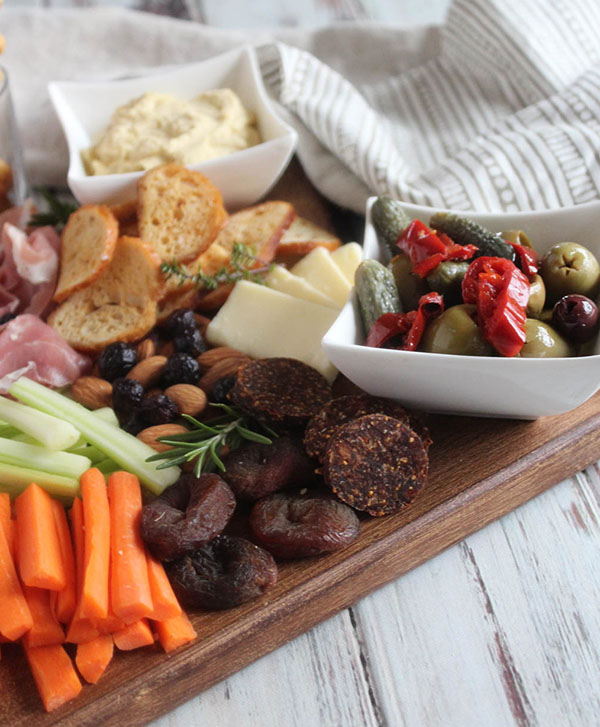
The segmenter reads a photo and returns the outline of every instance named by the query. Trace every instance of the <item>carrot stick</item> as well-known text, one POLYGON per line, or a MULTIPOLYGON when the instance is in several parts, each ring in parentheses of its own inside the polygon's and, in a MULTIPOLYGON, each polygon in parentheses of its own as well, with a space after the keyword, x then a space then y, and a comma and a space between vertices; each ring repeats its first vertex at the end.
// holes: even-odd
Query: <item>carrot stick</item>
POLYGON ((77 601, 77 605, 67 633, 67 641, 73 643, 79 643, 92 640, 99 635, 98 631, 90 621, 82 617, 80 613, 80 603, 83 584, 84 556, 84 539, 83 506, 80 498, 75 498, 70 512, 76 569, 77 601))
POLYGON ((64 633, 50 606, 50 591, 23 585, 23 592, 31 613, 33 621, 32 628, 23 635, 23 644, 29 648, 59 644, 64 642, 64 633))
POLYGON ((126 623, 132 623, 153 613, 153 605, 148 576, 148 570, 144 546, 140 533, 140 523, 142 508, 142 497, 140 485, 137 477, 127 472, 120 471, 111 474, 108 480, 108 495, 110 504, 111 534, 111 600, 114 613, 126 623))
POLYGON ((82 688, 81 684, 70 658, 67 653, 61 645, 51 645, 32 648, 24 647, 27 660, 45 709, 49 712, 59 707, 77 696, 82 688))
POLYGON ((15 502, 17 530, 16 545, 17 563, 21 579, 25 585, 53 590, 60 590, 66 586, 67 579, 60 549, 52 506, 52 500, 48 493, 33 482, 28 488, 17 497, 15 502))
POLYGON ((87 682, 95 684, 103 674, 111 660, 114 652, 114 645, 112 636, 108 635, 100 635, 97 638, 85 643, 79 644, 76 651, 76 665, 81 675, 87 682))
POLYGON ((164 621, 168 619, 176 617, 182 613, 182 609, 172 588, 162 564, 151 555, 147 553, 148 573, 148 578, 152 597, 153 607, 152 619, 158 621, 164 621))
POLYGON ((170 652, 194 640, 197 636, 196 632, 185 612, 182 611, 180 615, 163 621, 159 621, 154 623, 158 638, 165 652, 170 652))
POLYGON ((24 596, 22 590, 10 552, 4 529, 0 527, 0 634, 10 640, 16 640, 32 627, 33 623, 32 616, 24 596))
POLYGON ((70 623, 75 610, 77 598, 77 591, 75 561, 71 536, 65 510, 62 504, 56 500, 52 500, 53 513, 55 520, 59 542, 67 580, 66 587, 59 591, 51 593, 51 604, 58 620, 62 623, 70 623))
POLYGON ((105 619, 108 613, 109 593, 110 524, 109 506, 104 475, 96 468, 91 468, 82 475, 80 482, 84 514, 84 531, 85 535, 83 584, 80 603, 80 615, 85 618, 94 619, 105 619))
POLYGON ((116 647, 121 650, 131 650, 150 645, 154 643, 154 637, 146 619, 140 619, 140 620, 130 624, 121 630, 114 633, 113 638, 116 647))
POLYGON ((11 509, 10 496, 6 493, 0 493, 0 527, 3 528, 5 533, 13 561, 15 558, 15 523, 11 515, 11 509))

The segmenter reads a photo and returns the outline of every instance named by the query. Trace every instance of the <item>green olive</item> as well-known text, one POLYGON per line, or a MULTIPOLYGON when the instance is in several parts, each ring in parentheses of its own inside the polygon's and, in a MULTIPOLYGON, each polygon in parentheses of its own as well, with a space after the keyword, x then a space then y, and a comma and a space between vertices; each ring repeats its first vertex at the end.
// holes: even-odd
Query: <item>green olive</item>
POLYGON ((432 291, 438 292, 444 296, 444 302, 447 307, 462 303, 462 281, 466 272, 469 267, 469 263, 462 261, 443 261, 426 277, 427 283, 432 291))
POLYGON ((595 299, 600 289, 600 265, 592 252, 583 246, 573 242, 562 242, 553 246, 543 257, 540 271, 545 283, 548 303, 553 304, 564 295, 573 294, 580 294, 595 299))
POLYGON ((542 278, 538 273, 530 279, 530 292, 526 311, 526 315, 531 318, 539 318, 542 312, 545 303, 546 293, 544 282, 542 278))
POLYGON ((419 350, 427 352, 479 356, 490 356, 495 354, 492 346, 483 337, 481 331, 473 319, 477 306, 461 304, 449 308, 438 317, 429 323, 422 338, 419 350))
POLYGON ((508 242, 516 243, 525 247, 533 249, 533 246, 527 234, 522 230, 518 229, 514 229, 501 232, 501 237, 508 242))
POLYGON ((401 253, 393 258, 388 266, 393 273, 403 310, 405 311, 416 310, 420 297, 430 291, 424 279, 417 276, 412 273, 413 264, 409 257, 405 253, 401 253))
POLYGON ((563 357, 575 356, 575 352, 572 346, 554 329, 549 325, 539 320, 528 318, 525 322, 526 341, 518 355, 522 357, 532 358, 563 357))
POLYGON ((551 322, 553 314, 553 308, 548 308, 542 310, 538 317, 538 319, 545 323, 551 324, 551 322))

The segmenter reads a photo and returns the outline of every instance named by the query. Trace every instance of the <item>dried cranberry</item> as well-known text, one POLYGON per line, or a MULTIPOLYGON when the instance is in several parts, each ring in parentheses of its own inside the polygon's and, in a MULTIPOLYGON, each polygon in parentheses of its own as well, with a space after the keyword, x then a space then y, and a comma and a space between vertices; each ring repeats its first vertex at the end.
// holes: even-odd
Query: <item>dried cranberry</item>
POLYGON ((229 486, 216 474, 205 474, 197 478, 191 474, 183 474, 175 484, 168 488, 157 498, 142 509, 141 534, 152 553, 161 560, 173 559, 198 548, 221 533, 231 517, 235 508, 235 498, 229 486))
POLYGON ((173 346, 176 352, 181 352, 190 354, 192 356, 198 356, 206 350, 206 344, 199 330, 196 329, 174 337, 172 340, 173 346))
POLYGON ((219 610, 234 607, 262 595, 277 579, 277 568, 272 556, 262 548, 244 539, 232 536, 220 535, 200 549, 166 565, 167 571, 175 592, 183 606, 211 610, 219 610))
POLYGON ((192 384, 196 384, 200 377, 200 366, 194 357, 186 353, 175 353, 169 357, 163 371, 161 380, 163 388, 182 383, 192 384))
POLYGON ((229 403, 229 393, 235 384, 236 380, 235 374, 230 376, 226 376, 218 380, 214 385, 211 392, 211 401, 218 403, 229 403))
POLYGON ((162 393, 150 393, 145 395, 139 408, 139 416, 150 426, 165 424, 170 423, 179 416, 179 409, 173 400, 168 396, 162 393))
POLYGON ((97 363, 99 371, 101 377, 111 382, 116 379, 124 376, 134 367, 137 362, 137 355, 136 348, 130 344, 122 342, 116 342, 109 345, 103 350, 98 359, 97 363))
POLYGON ((138 409, 144 396, 144 388, 141 383, 133 379, 119 378, 113 381, 112 394, 112 401, 113 407, 119 418, 130 415, 138 409))
POLYGON ((198 326, 195 317, 194 311, 190 309, 179 309, 170 314, 165 323, 164 327, 168 335, 172 338, 187 334, 192 331, 197 330, 198 326))
POLYGON ((255 540, 277 557, 286 559, 318 555, 343 549, 355 540, 359 536, 360 526, 358 518, 352 509, 343 503, 326 496, 304 495, 294 495, 283 493, 278 493, 262 499, 255 504, 250 516, 250 526, 255 540))

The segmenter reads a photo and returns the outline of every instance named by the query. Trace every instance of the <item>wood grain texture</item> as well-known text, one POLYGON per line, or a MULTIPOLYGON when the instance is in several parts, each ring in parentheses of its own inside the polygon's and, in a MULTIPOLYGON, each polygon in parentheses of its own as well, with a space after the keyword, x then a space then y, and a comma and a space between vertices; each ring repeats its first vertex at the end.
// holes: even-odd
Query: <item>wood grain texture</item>
POLYGON ((80 697, 51 715, 41 715, 32 682, 16 648, 5 648, 0 666, 0 724, 16 727, 35 719, 36 725, 141 725, 345 608, 369 592, 414 567, 597 459, 600 448, 600 394, 572 413, 531 422, 519 422, 435 416, 430 421, 434 439, 428 485, 408 511, 385 518, 364 520, 360 539, 345 551, 327 556, 281 565, 279 583, 261 600, 221 613, 196 613, 192 617, 200 638, 191 646, 167 657, 153 649, 119 655, 97 687, 85 689, 80 697))

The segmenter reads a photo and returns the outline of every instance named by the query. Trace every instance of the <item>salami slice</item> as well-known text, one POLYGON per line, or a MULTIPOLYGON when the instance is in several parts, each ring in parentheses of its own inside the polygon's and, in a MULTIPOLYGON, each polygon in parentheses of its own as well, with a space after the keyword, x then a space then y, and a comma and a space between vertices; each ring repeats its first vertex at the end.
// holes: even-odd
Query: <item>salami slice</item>
POLYGON ((230 398, 233 403, 262 421, 291 429, 301 427, 331 399, 331 388, 328 382, 318 371, 298 360, 289 358, 269 358, 249 362, 238 371, 236 383, 230 393, 230 398))
POLYGON ((364 393, 342 396, 327 402, 322 408, 310 421, 305 431, 304 442, 307 453, 322 462, 330 439, 339 427, 352 420, 368 414, 384 414, 404 422, 419 434, 426 448, 432 443, 427 428, 413 415, 408 412, 399 404, 393 401, 374 397, 364 393))
POLYGON ((427 451, 420 437, 403 421, 381 414, 370 414, 352 420, 337 429, 330 439, 324 456, 323 475, 326 483, 339 499, 357 510, 364 511, 375 517, 394 513, 408 506, 425 483, 428 469, 428 458, 427 451))

